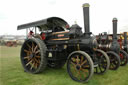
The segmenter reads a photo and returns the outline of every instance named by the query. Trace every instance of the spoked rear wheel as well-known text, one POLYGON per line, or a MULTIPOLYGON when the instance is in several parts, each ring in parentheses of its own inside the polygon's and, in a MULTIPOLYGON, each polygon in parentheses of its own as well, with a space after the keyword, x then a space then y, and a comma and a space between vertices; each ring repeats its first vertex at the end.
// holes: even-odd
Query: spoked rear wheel
POLYGON ((121 66, 125 66, 127 64, 128 60, 128 55, 124 50, 120 50, 120 57, 121 63, 120 64, 121 66))
POLYGON ((109 69, 112 70, 117 70, 119 68, 120 64, 120 56, 116 53, 112 51, 108 51, 107 54, 109 57, 110 61, 110 65, 109 69))
POLYGON ((46 55, 46 47, 44 43, 44 42, 39 39, 35 38, 30 38, 32 39, 27 39, 24 43, 21 49, 21 61, 25 71, 31 73, 38 73, 42 72, 45 68, 47 64, 46 55))
POLYGON ((92 60, 88 54, 82 51, 75 51, 71 53, 68 58, 67 65, 67 71, 70 77, 74 80, 80 82, 87 82, 92 76, 94 72, 94 68, 92 60))
POLYGON ((109 68, 110 64, 110 61, 108 55, 103 51, 99 49, 96 50, 96 55, 98 56, 96 56, 98 60, 98 66, 94 68, 96 69, 93 71, 97 74, 102 74, 106 72, 109 68))

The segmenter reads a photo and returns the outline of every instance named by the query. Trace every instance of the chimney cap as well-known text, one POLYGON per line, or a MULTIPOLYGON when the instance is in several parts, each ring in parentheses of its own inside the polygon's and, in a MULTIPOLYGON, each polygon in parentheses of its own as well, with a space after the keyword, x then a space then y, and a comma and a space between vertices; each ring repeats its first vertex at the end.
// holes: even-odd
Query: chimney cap
POLYGON ((83 7, 90 7, 89 3, 85 3, 84 5, 83 3, 83 7))
POLYGON ((113 20, 117 20, 116 16, 115 18, 114 16, 113 20))

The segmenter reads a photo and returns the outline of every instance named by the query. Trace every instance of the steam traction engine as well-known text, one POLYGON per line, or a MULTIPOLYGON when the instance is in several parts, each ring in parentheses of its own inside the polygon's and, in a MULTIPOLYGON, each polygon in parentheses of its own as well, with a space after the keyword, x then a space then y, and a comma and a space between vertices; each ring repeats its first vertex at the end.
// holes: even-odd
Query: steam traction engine
POLYGON ((75 24, 70 27, 69 26, 67 22, 60 18, 56 17, 52 17, 47 19, 34 22, 26 24, 20 25, 18 26, 18 30, 27 28, 34 27, 39 29, 41 33, 39 34, 35 33, 31 30, 29 34, 29 36, 24 43, 21 49, 21 61, 25 71, 27 72, 34 73, 39 73, 41 72, 48 66, 52 68, 62 68, 67 60, 67 71, 70 77, 74 80, 80 82, 87 82, 92 76, 94 72, 99 74, 103 74, 104 73, 108 70, 110 63, 109 58, 105 52, 97 48, 98 45, 95 37, 92 37, 90 36, 91 34, 89 26, 89 4, 85 4, 83 5, 84 17, 84 23, 85 33, 82 33, 81 28, 81 27, 76 24, 75 24))
POLYGON ((97 36, 97 40, 99 44, 99 46, 98 47, 106 52, 107 52, 108 55, 110 60, 110 68, 111 70, 115 70, 119 68, 120 65, 123 66, 127 64, 128 57, 126 52, 123 50, 122 49, 122 44, 121 46, 122 41, 119 40, 117 34, 117 19, 115 18, 113 18, 113 34, 108 34, 105 32, 98 35, 100 36, 97 36))

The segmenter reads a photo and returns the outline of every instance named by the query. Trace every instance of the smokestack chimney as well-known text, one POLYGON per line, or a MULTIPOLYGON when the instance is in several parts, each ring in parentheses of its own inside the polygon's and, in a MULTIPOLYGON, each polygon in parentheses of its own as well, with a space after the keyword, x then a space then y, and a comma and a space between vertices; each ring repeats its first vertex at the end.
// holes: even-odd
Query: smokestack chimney
POLYGON ((124 44, 126 47, 127 43, 127 32, 124 32, 124 44))
POLYGON ((88 3, 84 3, 86 4, 83 4, 83 9, 84 21, 84 25, 85 33, 91 34, 90 33, 90 25, 89 21, 90 23, 89 18, 89 9, 90 5, 88 3))
POLYGON ((113 21, 113 39, 115 40, 116 39, 117 41, 117 20, 118 22, 117 18, 113 18, 112 23, 113 21))

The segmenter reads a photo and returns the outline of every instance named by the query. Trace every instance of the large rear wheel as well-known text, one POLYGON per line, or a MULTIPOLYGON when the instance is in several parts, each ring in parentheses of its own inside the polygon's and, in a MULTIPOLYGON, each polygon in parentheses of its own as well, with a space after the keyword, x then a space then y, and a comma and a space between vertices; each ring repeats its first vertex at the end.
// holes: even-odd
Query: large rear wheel
POLYGON ((42 72, 45 68, 47 64, 46 55, 46 47, 45 43, 41 40, 36 38, 30 38, 32 39, 27 39, 24 43, 21 49, 21 62, 23 67, 26 72, 33 73, 38 73, 42 72))
POLYGON ((120 56, 116 53, 112 51, 108 51, 107 54, 109 57, 110 61, 110 65, 109 69, 112 70, 117 70, 119 68, 120 64, 120 56))
POLYGON ((86 53, 82 51, 75 51, 71 53, 68 58, 67 63, 67 71, 70 77, 74 80, 80 82, 87 82, 92 76, 94 72, 94 69, 93 62, 90 56, 86 53))

